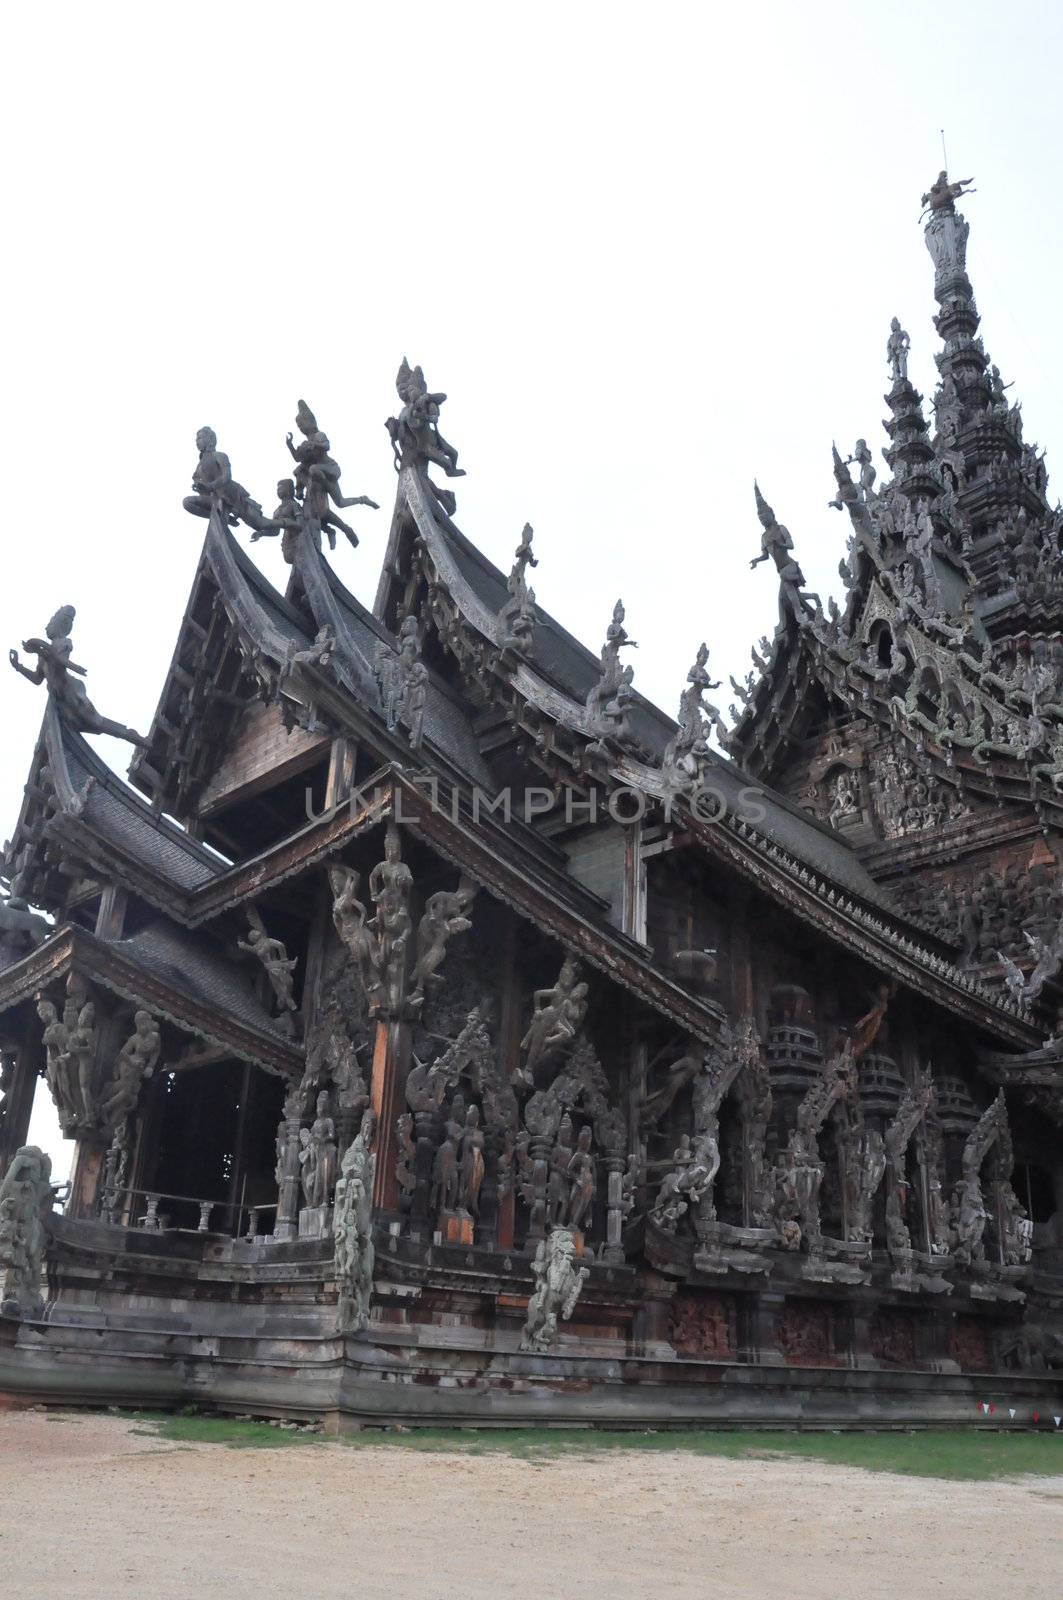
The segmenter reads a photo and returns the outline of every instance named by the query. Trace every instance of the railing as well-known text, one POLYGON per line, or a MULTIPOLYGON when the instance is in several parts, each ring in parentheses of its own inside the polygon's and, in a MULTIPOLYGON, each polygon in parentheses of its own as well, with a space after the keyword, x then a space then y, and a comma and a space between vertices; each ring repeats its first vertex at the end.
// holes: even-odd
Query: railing
POLYGON ((259 1237, 259 1218, 262 1213, 276 1213, 276 1202, 251 1206, 236 1202, 206 1199, 154 1190, 126 1188, 112 1194, 104 1193, 100 1213, 102 1220, 110 1224, 118 1223, 147 1232, 183 1231, 231 1233, 232 1238, 244 1237, 249 1240, 259 1237), (165 1205, 182 1208, 179 1221, 172 1210, 159 1209, 165 1205), (216 1211, 221 1213, 220 1227, 214 1225, 216 1211), (245 1216, 247 1220, 247 1232, 241 1233, 245 1216))

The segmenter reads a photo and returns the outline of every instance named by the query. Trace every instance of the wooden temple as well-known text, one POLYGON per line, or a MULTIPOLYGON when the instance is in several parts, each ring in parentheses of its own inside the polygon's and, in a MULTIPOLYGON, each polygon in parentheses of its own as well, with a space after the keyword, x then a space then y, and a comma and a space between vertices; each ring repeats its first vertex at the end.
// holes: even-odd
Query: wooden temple
POLYGON ((908 376, 908 336, 895 320, 889 339, 887 482, 861 439, 848 462, 835 450, 836 505, 847 521, 843 607, 809 594, 788 533, 757 489, 762 555, 779 574, 779 619, 724 726, 702 645, 671 719, 637 692, 622 604, 603 604, 604 643, 589 650, 537 603, 531 528, 524 528, 509 574, 496 569, 456 525, 457 452, 438 431, 443 396, 403 361, 390 431, 398 480, 389 541, 372 608, 345 588, 323 547, 354 535, 330 442, 303 401, 275 512, 262 511, 204 428, 187 510, 206 519, 206 538, 156 713, 144 738, 96 711, 73 657, 69 606, 12 661, 48 694, 0 900, 0 1395, 39 1401, 202 1406, 355 1425, 394 1422, 973 1424, 993 1400, 1058 1412, 1063 1358, 1063 577, 1061 513, 1048 505, 1045 466, 979 337, 958 185, 942 176, 925 198, 941 348, 931 422, 908 376), (42 1076, 75 1152, 69 1193, 56 1195, 46 1154, 26 1144, 31 1105, 42 1076), (291 574, 283 595, 260 574, 246 545, 278 536, 291 574), (106 732, 134 745, 128 783, 115 775, 88 741, 106 732))

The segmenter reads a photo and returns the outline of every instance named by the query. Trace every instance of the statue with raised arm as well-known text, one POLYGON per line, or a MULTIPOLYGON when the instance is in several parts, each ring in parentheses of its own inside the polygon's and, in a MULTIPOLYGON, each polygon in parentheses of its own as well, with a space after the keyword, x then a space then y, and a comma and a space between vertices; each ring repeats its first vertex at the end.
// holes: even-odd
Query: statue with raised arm
POLYGON ((566 956, 554 987, 535 991, 533 999, 533 1016, 521 1044, 524 1059, 523 1074, 525 1082, 532 1084, 538 1066, 559 1051, 573 1042, 586 1014, 588 987, 579 977, 579 968, 571 956, 566 956))
POLYGON ((973 178, 949 182, 947 171, 942 170, 930 190, 922 196, 921 203, 924 209, 919 220, 928 213, 932 214, 953 211, 955 207, 955 201, 967 192, 973 192, 973 178))
MULTIPOLYGON (((429 463, 439 466, 448 477, 465 476, 464 469, 457 467, 458 451, 440 434, 438 426, 441 406, 448 396, 443 392, 429 392, 420 366, 412 368, 404 356, 396 381, 396 389, 403 404, 398 416, 387 419, 386 426, 392 441, 396 472, 406 467, 426 467, 429 463)), ((433 485, 425 474, 426 480, 445 511, 452 515, 455 506, 454 495, 433 485)))
POLYGON ((290 1012, 297 1010, 294 998, 293 974, 298 962, 296 958, 289 958, 285 946, 281 941, 269 937, 257 909, 250 907, 247 912, 249 925, 248 939, 238 941, 238 948, 255 956, 267 974, 279 1011, 290 1012))
POLYGON ((443 981, 439 973, 450 939, 471 929, 472 923, 467 914, 478 887, 463 874, 456 889, 439 891, 428 897, 417 931, 417 955, 411 976, 411 997, 423 995, 426 989, 438 987, 443 981))
POLYGON ((956 210, 955 201, 963 194, 970 191, 973 180, 969 179, 950 184, 946 172, 942 171, 930 190, 922 197, 923 211, 920 220, 927 217, 925 236, 928 249, 934 262, 936 287, 943 286, 949 279, 961 275, 965 270, 969 225, 964 217, 956 210))
POLYGON ((72 661, 71 631, 76 614, 74 606, 63 606, 48 621, 45 639, 33 638, 23 641, 23 650, 37 657, 37 666, 31 670, 22 663, 16 650, 9 651, 9 660, 14 669, 35 685, 46 684, 48 693, 71 726, 79 732, 110 735, 145 749, 148 742, 133 730, 104 717, 96 710, 79 678, 85 677, 85 669, 72 661))
POLYGON ((143 1082, 153 1075, 161 1050, 161 1036, 158 1026, 150 1013, 145 1010, 136 1010, 134 1017, 134 1031, 122 1046, 116 1063, 113 1081, 100 1106, 100 1120, 105 1132, 114 1132, 135 1109, 143 1082))
POLYGON ((329 453, 331 446, 327 436, 318 426, 315 416, 304 400, 300 399, 295 423, 304 437, 297 446, 290 431, 286 436, 287 447, 295 462, 294 485, 304 524, 325 532, 331 549, 336 547, 336 529, 342 533, 355 548, 359 541, 354 531, 331 509, 362 505, 378 510, 378 504, 366 496, 345 497, 340 490, 341 469, 329 453))
POLYGON ((184 510, 207 519, 216 507, 225 521, 232 526, 241 521, 260 533, 271 533, 276 531, 258 503, 253 500, 246 489, 233 479, 229 458, 217 449, 217 436, 212 428, 204 426, 197 432, 196 441, 199 457, 192 479, 193 493, 183 499, 184 510))
POLYGON ((539 1243, 533 1263, 535 1286, 530 1298, 520 1346, 524 1352, 545 1352, 557 1342, 559 1320, 569 1320, 573 1312, 584 1282, 589 1275, 589 1268, 575 1266, 575 1239, 572 1230, 557 1227, 539 1243))
POLYGON ((891 325, 887 345, 887 356, 894 385, 908 381, 908 359, 910 348, 910 339, 908 334, 902 327, 898 318, 894 316, 891 320, 891 325))
POLYGON ((533 530, 530 524, 525 524, 515 555, 515 561, 507 580, 507 598, 498 614, 503 636, 503 647, 525 652, 529 648, 535 624, 535 592, 527 583, 525 574, 528 566, 537 566, 538 562, 532 551, 533 530))
POLYGON ((359 976, 370 1016, 374 1016, 386 1002, 382 960, 378 941, 365 906, 357 897, 358 875, 353 869, 335 863, 327 869, 333 896, 333 921, 340 940, 347 950, 359 976))

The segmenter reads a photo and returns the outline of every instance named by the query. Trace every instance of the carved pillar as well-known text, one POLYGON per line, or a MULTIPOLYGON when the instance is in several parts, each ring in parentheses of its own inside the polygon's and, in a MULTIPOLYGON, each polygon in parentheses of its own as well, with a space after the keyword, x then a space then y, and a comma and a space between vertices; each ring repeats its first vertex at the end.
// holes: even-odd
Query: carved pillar
MULTIPOLYGON (((520 1041, 522 1036, 521 991, 517 953, 517 927, 512 917, 507 915, 505 925, 503 965, 503 989, 500 1018, 501 1070, 508 1080, 519 1065, 520 1041)), ((513 1249, 515 1233, 516 1173, 514 1156, 512 1161, 508 1191, 498 1202, 496 1240, 499 1250, 513 1249)))
POLYGON ((624 1216, 622 1204, 624 1175, 627 1163, 623 1156, 606 1156, 607 1185, 606 1238, 602 1259, 609 1264, 623 1265, 625 1260, 622 1240, 624 1216))
POLYGON ((125 890, 116 885, 112 884, 103 889, 96 919, 95 932, 98 937, 109 940, 116 940, 121 938, 123 931, 128 897, 125 890))
POLYGON ((326 809, 338 806, 349 798, 354 788, 354 777, 357 754, 357 742, 346 736, 340 736, 332 741, 326 791, 326 809))
POLYGON ((405 1087, 411 1052, 411 1030, 408 1022, 382 1018, 377 1020, 372 1063, 371 1102, 377 1117, 376 1169, 373 1199, 375 1209, 398 1215, 397 1157, 398 1151, 396 1123, 405 1106, 405 1087))
POLYGON ((299 1162, 301 1117, 296 1115, 283 1121, 284 1143, 279 1162, 280 1178, 278 1190, 278 1203, 273 1236, 280 1241, 297 1237, 300 1193, 300 1167, 299 1162))
POLYGON ((24 1031, 23 1037, 9 1047, 0 1045, 0 1053, 6 1066, 6 1083, 4 1099, 0 1108, 0 1178, 2 1178, 15 1152, 27 1143, 29 1126, 38 1075, 39 1050, 24 1031))
POLYGON ((777 1333, 777 1322, 785 1304, 784 1294, 762 1292, 752 1297, 747 1311, 746 1340, 751 1361, 755 1364, 781 1366, 786 1364, 785 1358, 779 1347, 777 1333))

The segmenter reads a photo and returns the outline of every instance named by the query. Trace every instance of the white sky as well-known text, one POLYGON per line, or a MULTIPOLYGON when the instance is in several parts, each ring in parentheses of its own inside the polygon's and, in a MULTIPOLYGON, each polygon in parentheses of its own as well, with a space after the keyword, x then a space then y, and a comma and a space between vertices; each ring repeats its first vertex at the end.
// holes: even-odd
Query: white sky
MULTIPOLYGON (((12 7, 5 21, 6 80, 1 98, 7 226, 4 427, 11 467, 0 637, 5 648, 38 631, 60 603, 76 603, 75 652, 103 713, 148 728, 206 526, 182 512, 200 424, 213 425, 238 477, 269 510, 300 395, 330 435, 348 493, 370 493, 384 509, 350 513, 363 545, 336 552, 341 577, 371 605, 395 488, 385 421, 403 353, 449 396, 441 427, 462 454, 457 522, 505 570, 525 519, 535 526, 538 600, 596 649, 618 593, 626 601, 639 689, 673 711, 698 642, 708 640, 717 676, 745 676, 750 644, 775 623, 775 573, 747 566, 760 541, 751 492, 754 474, 792 534, 811 587, 832 591, 847 532, 831 498, 830 442, 882 445, 888 321, 896 313, 912 336, 912 376, 928 399, 933 391, 932 269, 916 219, 947 139, 952 176, 976 178, 969 261, 988 349, 1023 402, 1027 436, 1050 446, 1063 438, 1063 333, 1056 311, 1061 250, 1059 94, 1063 8, 1046 3, 710 4, 343 4, 95 4, 12 7)), ((13 827, 44 699, 11 673, 4 682, 0 839, 13 827)), ((287 574, 275 545, 255 545, 256 558, 279 586, 287 574)))

